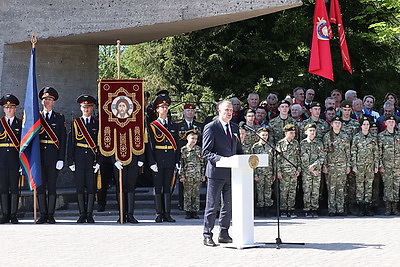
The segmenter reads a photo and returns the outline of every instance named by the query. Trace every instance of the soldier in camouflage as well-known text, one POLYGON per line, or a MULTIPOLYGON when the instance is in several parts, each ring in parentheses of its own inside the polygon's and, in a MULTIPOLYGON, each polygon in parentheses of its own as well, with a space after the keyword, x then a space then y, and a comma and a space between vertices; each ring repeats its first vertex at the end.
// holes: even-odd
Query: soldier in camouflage
MULTIPOLYGON (((246 131, 246 133, 242 142, 242 147, 244 155, 245 154, 250 154, 252 146, 257 142, 259 138, 257 136, 254 131, 246 131)), ((255 112, 251 109, 249 109, 244 112, 245 116, 245 124, 256 131, 260 126, 255 124, 255 112)), ((243 122, 239 122, 241 123, 239 124, 243 129, 243 122)))
POLYGON ((300 172, 300 155, 299 142, 295 139, 296 133, 296 126, 292 124, 287 124, 283 129, 285 136, 286 137, 279 141, 276 148, 279 153, 277 159, 277 177, 280 181, 280 201, 281 217, 298 217, 295 213, 295 206, 296 190, 297 182, 300 172))
POLYGON ((277 144, 279 140, 283 139, 285 137, 283 129, 286 125, 290 124, 295 126, 296 125, 297 125, 296 121, 291 117, 289 115, 289 108, 291 103, 287 100, 283 100, 278 103, 278 105, 279 115, 271 120, 269 124, 271 132, 270 139, 271 143, 276 145, 277 144))
POLYGON ((321 142, 322 142, 324 136, 329 130, 329 125, 325 120, 321 119, 320 118, 321 108, 321 104, 317 102, 312 102, 310 106, 311 117, 303 121, 299 126, 299 132, 300 140, 302 140, 306 138, 306 133, 305 135, 304 127, 309 124, 315 124, 316 126, 316 136, 315 138, 321 142))
POLYGON ((337 215, 342 216, 345 214, 344 204, 345 198, 345 190, 347 174, 349 174, 351 169, 351 164, 350 162, 351 158, 349 137, 341 130, 342 124, 342 119, 339 117, 335 117, 331 123, 331 128, 329 132, 324 135, 323 142, 324 148, 327 153, 323 168, 323 172, 327 175, 328 199, 328 206, 329 216, 333 216, 337 215))
POLYGON ((186 219, 190 219, 192 218, 197 219, 200 217, 196 214, 199 210, 200 200, 200 188, 201 182, 205 182, 204 165, 204 161, 201 154, 203 150, 196 144, 198 140, 199 133, 194 130, 189 130, 186 133, 187 143, 188 144, 181 148, 181 157, 180 162, 181 166, 180 179, 184 186, 184 209, 186 212, 186 219))
MULTIPOLYGON (((346 100, 342 102, 340 110, 342 121, 342 130, 348 137, 350 142, 355 134, 360 131, 359 123, 357 120, 350 117, 352 112, 352 103, 346 100)), ((345 203, 349 212, 354 213, 358 213, 355 211, 356 195, 356 178, 354 172, 350 172, 347 178, 346 188, 345 193, 345 203)))
POLYGON ((398 155, 400 151, 400 134, 395 130, 396 120, 392 114, 391 116, 387 117, 385 122, 386 124, 386 129, 378 135, 378 140, 380 156, 380 166, 379 170, 382 174, 384 189, 385 212, 387 216, 392 214, 396 215, 400 215, 398 207, 399 201, 400 168, 400 159, 398 155))
POLYGON ((357 133, 353 138, 351 146, 351 155, 353 170, 356 177, 356 199, 360 216, 365 216, 363 215, 372 216, 373 215, 372 208, 372 187, 374 179, 374 173, 378 173, 379 159, 378 147, 376 138, 369 133, 370 123, 369 119, 366 116, 360 119, 361 132, 357 133))
POLYGON ((300 146, 300 153, 302 174, 303 186, 303 192, 304 210, 306 214, 306 217, 318 217, 317 210, 319 207, 319 197, 321 176, 321 172, 322 166, 324 162, 326 154, 323 146, 323 142, 316 138, 317 130, 317 125, 312 123, 305 125, 304 130, 307 138, 301 141, 300 146))
POLYGON ((268 154, 268 167, 259 167, 254 170, 254 178, 256 185, 256 215, 263 216, 267 216, 268 208, 273 205, 272 194, 272 185, 275 178, 273 174, 273 152, 272 148, 267 144, 268 140, 269 132, 269 128, 261 127, 257 131, 261 138, 258 142, 253 145, 251 153, 256 154, 268 154))

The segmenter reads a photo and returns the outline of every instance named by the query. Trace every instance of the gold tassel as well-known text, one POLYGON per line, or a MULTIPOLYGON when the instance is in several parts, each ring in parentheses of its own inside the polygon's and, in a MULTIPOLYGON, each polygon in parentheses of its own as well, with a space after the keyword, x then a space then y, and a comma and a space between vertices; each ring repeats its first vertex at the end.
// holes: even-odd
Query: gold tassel
POLYGON ((97 189, 101 189, 102 187, 101 177, 101 173, 99 169, 97 177, 97 189))
POLYGON ((20 188, 24 186, 25 175, 24 177, 24 175, 20 175, 19 182, 19 186, 20 188))

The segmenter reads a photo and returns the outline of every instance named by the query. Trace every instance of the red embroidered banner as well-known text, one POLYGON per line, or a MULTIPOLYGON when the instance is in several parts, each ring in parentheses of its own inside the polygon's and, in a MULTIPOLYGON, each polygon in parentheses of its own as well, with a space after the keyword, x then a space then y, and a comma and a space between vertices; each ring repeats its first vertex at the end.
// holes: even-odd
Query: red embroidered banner
POLYGON ((115 154, 115 159, 129 165, 132 159, 132 154, 139 155, 144 152, 144 80, 135 79, 119 80, 110 80, 100 80, 98 86, 99 112, 99 127, 98 142, 101 153, 106 156, 111 156, 115 154))

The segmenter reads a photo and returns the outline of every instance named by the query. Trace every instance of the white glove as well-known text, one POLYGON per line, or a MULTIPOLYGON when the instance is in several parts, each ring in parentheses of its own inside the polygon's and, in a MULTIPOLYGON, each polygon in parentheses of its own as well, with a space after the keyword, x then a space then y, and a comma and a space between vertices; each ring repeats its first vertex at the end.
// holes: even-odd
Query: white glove
POLYGON ((72 172, 76 171, 75 170, 75 165, 70 165, 69 167, 72 172))
POLYGON ((19 170, 19 174, 22 175, 22 167, 20 167, 19 170))
POLYGON ((60 160, 58 161, 57 161, 56 165, 56 169, 59 170, 61 170, 63 168, 64 164, 64 162, 60 160))
POLYGON ((144 163, 142 161, 138 161, 137 165, 138 163, 138 167, 142 167, 144 163))
POLYGON ((97 173, 99 170, 100 166, 97 162, 93 167, 94 169, 94 173, 97 173))
POLYGON ((178 171, 179 173, 181 169, 181 165, 178 163, 176 163, 176 168, 178 171))
POLYGON ((158 169, 157 164, 154 164, 150 166, 151 170, 153 170, 153 172, 158 172, 158 169))
POLYGON ((116 161, 114 164, 118 170, 122 170, 123 168, 123 163, 119 161, 116 161))

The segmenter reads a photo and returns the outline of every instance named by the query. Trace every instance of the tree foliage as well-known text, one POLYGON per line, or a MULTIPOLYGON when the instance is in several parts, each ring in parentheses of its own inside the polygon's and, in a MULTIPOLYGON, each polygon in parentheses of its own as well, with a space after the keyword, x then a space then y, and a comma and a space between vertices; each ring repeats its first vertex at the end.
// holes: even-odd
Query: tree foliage
MULTIPOLYGON (((335 82, 307 73, 310 54, 314 1, 303 0, 303 6, 248 20, 171 37, 127 47, 123 50, 122 59, 124 77, 135 78, 145 78, 147 82, 146 89, 154 93, 160 89, 168 89, 175 100, 189 100, 195 102, 210 102, 232 96, 245 99, 248 93, 256 90, 263 98, 271 91, 277 91, 282 98, 296 86, 316 89, 319 100, 325 98, 331 89, 338 88, 344 91, 350 89, 358 90, 360 96, 371 92, 381 100, 387 91, 393 91, 399 94, 400 72, 400 55, 399 28, 400 0, 341 0, 340 2, 352 66, 354 71, 352 75, 342 69, 340 52, 336 26, 333 26, 334 37, 331 41, 332 59, 334 63, 335 82)), ((100 50, 100 77, 112 76, 112 71, 116 69, 116 64, 109 58, 110 52, 104 47, 104 51, 100 50)))

